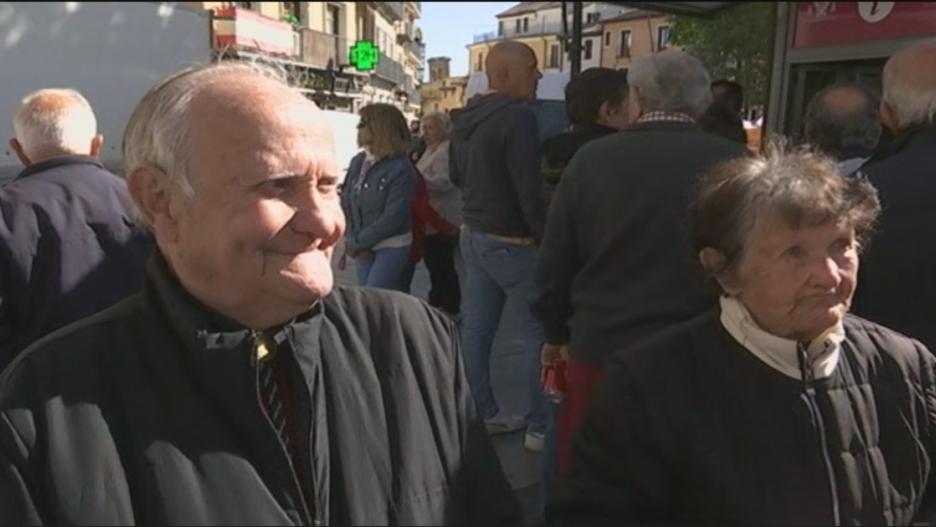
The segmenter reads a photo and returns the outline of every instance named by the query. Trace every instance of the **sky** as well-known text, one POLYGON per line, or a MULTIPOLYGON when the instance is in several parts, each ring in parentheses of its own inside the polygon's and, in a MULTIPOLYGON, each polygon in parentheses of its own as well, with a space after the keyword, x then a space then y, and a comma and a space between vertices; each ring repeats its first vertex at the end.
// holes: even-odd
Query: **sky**
MULTIPOLYGON (((426 49, 426 59, 441 56, 451 57, 450 75, 459 76, 468 74, 468 51, 466 46, 472 43, 474 35, 497 30, 497 21, 495 15, 508 9, 518 2, 449 2, 423 1, 421 18, 416 25, 421 28, 426 49)), ((429 68, 427 63, 424 80, 428 81, 429 68)))

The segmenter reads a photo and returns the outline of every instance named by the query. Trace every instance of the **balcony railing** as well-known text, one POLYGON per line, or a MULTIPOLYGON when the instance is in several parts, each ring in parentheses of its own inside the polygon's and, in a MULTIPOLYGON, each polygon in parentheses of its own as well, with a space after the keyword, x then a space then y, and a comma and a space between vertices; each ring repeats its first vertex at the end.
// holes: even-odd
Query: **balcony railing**
POLYGON ((308 29, 301 29, 301 60, 319 68, 326 69, 330 66, 336 70, 342 65, 348 64, 348 55, 351 44, 350 40, 339 36, 308 29))
POLYGON ((521 20, 521 26, 518 31, 515 20, 506 21, 500 31, 491 31, 474 35, 474 43, 500 39, 553 34, 562 34, 563 28, 561 21, 549 20, 544 19, 537 23, 530 23, 524 28, 521 20))
POLYGON ((404 46, 406 51, 413 54, 420 62, 423 62, 425 58, 425 44, 421 42, 415 41, 408 43, 404 46))
POLYGON ((288 57, 296 57, 299 53, 299 43, 291 24, 272 19, 246 9, 234 7, 223 7, 215 10, 212 22, 216 49, 220 50, 231 48, 261 52, 288 57))
POLYGON ((383 53, 380 53, 380 57, 375 69, 375 73, 379 76, 385 79, 400 85, 404 84, 407 78, 405 74, 403 66, 399 63, 383 53))

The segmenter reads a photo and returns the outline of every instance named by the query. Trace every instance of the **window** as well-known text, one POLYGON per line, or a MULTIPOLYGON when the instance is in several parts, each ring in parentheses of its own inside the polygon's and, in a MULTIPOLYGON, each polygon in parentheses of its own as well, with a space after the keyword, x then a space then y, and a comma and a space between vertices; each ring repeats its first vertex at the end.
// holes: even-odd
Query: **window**
POLYGON ((504 23, 502 20, 498 22, 498 36, 504 36, 504 23))
POLYGON ((606 46, 610 46, 611 44, 611 32, 609 31, 605 33, 605 38, 604 45, 606 46))
POLYGON ((522 29, 522 21, 518 18, 515 22, 515 34, 520 34, 522 29))
POLYGON ((591 13, 588 13, 586 19, 586 23, 590 24, 600 19, 600 13, 594 12, 591 13))
POLYGON ((632 35, 630 30, 622 30, 620 33, 620 44, 618 56, 621 57, 630 57, 630 52, 632 35))
POLYGON ((592 60, 593 43, 594 42, 590 39, 584 41, 584 60, 592 60))
POLYGON ((524 17, 523 20, 523 32, 525 33, 529 32, 529 19, 526 17, 524 17))
POLYGON ((325 31, 335 35, 340 34, 339 27, 340 14, 338 6, 328 5, 326 11, 325 31))
POLYGON ((292 22, 296 23, 301 25, 302 18, 301 11, 301 2, 283 2, 283 11, 286 16, 292 19, 292 22))
POLYGON ((666 49, 669 40, 670 34, 670 26, 660 26, 658 29, 658 51, 661 50, 666 49))
POLYGON ((483 71, 483 52, 479 52, 477 58, 475 69, 476 72, 480 72, 483 71))
POLYGON ((559 68, 559 44, 553 44, 550 46, 549 63, 549 68, 559 68))

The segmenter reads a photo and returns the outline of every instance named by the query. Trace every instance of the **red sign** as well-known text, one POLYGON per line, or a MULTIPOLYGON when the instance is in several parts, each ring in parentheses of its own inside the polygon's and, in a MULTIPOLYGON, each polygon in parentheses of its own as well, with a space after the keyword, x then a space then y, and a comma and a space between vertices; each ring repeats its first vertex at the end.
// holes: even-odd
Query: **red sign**
POLYGON ((797 9, 794 42, 793 47, 806 47, 851 44, 861 42, 919 36, 936 35, 936 3, 930 2, 797 2, 797 9))

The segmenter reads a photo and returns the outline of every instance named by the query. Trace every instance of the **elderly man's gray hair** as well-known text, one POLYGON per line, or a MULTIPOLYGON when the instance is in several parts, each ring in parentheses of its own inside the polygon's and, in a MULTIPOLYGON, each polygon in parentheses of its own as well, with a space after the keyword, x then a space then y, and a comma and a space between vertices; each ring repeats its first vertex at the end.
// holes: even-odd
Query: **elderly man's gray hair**
POLYGON ((13 123, 15 136, 27 156, 33 159, 54 155, 71 154, 89 155, 92 141, 97 134, 97 122, 90 104, 84 96, 72 89, 41 89, 27 95, 21 102, 15 114, 13 123))
POLYGON ((840 175, 832 159, 805 146, 792 148, 783 139, 773 139, 768 144, 765 155, 755 157, 746 157, 724 162, 713 167, 700 179, 690 209, 694 248, 697 253, 707 248, 717 249, 725 258, 721 268, 705 270, 713 276, 730 275, 742 259, 752 231, 759 217, 775 213, 792 228, 822 225, 831 220, 844 221, 853 228, 860 247, 869 238, 880 209, 877 193, 871 184, 860 178, 847 178, 840 175))
POLYGON ((825 88, 815 95, 807 105, 804 126, 805 137, 808 142, 829 154, 840 158, 850 151, 859 150, 868 154, 877 146, 882 130, 882 126, 878 110, 879 102, 876 94, 863 85, 851 83, 839 83, 825 88))
POLYGON ((918 42, 894 54, 885 64, 882 75, 883 93, 883 100, 892 108, 901 128, 919 124, 933 124, 936 120, 936 37, 918 42))
POLYGON ((431 112, 422 117, 422 122, 425 122, 429 120, 435 120, 446 132, 450 132, 452 127, 452 123, 449 115, 445 112, 438 111, 436 112, 431 112))
POLYGON ((188 196, 194 195, 194 187, 189 178, 190 142, 190 117, 193 101, 202 90, 217 82, 236 76, 251 76, 264 79, 269 79, 287 86, 286 76, 282 70, 256 62, 227 60, 216 63, 194 66, 176 73, 160 82, 141 99, 131 116, 124 133, 122 148, 127 175, 141 167, 152 167, 160 170, 188 196))
POLYGON ((659 111, 684 113, 693 117, 701 115, 712 102, 709 73, 699 59, 680 50, 666 50, 654 55, 636 60, 628 69, 628 83, 637 89, 639 102, 644 112, 659 111))

